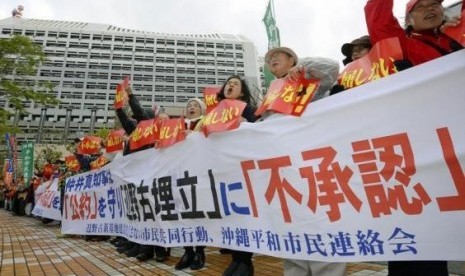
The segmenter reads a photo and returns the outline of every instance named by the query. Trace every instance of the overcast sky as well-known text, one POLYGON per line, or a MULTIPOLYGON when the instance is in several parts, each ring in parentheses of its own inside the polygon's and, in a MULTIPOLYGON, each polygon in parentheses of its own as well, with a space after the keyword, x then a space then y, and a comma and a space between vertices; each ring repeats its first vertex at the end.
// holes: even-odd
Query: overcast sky
MULTIPOLYGON (((262 21, 269 0, 108 0, 0 0, 0 19, 11 16, 11 10, 21 4, 25 7, 23 18, 29 18, 86 22, 109 24, 132 29, 166 33, 208 34, 213 33, 236 34, 244 35, 256 45, 259 56, 266 54, 267 44, 266 30, 262 21)), ((364 19, 363 8, 367 0, 274 0, 275 17, 280 31, 281 45, 293 48, 299 57, 320 56, 332 58, 340 62, 343 58, 340 49, 341 45, 367 33, 364 19)), ((403 14, 408 0, 395 0, 394 14, 403 22, 403 14)), ((444 5, 453 3, 457 0, 445 0, 444 5)))

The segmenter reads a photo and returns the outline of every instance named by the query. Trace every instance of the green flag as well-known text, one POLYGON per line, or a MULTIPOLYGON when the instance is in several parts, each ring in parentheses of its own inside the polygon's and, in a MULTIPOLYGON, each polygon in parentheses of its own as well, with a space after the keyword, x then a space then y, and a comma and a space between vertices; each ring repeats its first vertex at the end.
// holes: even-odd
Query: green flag
MULTIPOLYGON (((276 25, 276 21, 274 17, 273 7, 272 0, 270 0, 267 7, 265 14, 262 20, 264 22, 267 34, 268 40, 268 49, 276 48, 280 46, 280 41, 279 30, 276 25)), ((264 72, 265 86, 268 87, 271 82, 274 78, 274 77, 269 70, 267 66, 264 66, 264 72)), ((266 60, 265 63, 266 65, 266 60)))
POLYGON ((24 181, 26 187, 29 187, 30 179, 32 178, 33 168, 33 161, 34 147, 34 143, 32 142, 26 142, 21 145, 21 151, 22 165, 24 181))
POLYGON ((268 4, 264 18, 262 19, 265 25, 266 31, 267 31, 268 43, 268 49, 269 49, 281 46, 280 45, 279 31, 276 25, 276 21, 274 17, 273 11, 272 0, 270 0, 268 4))

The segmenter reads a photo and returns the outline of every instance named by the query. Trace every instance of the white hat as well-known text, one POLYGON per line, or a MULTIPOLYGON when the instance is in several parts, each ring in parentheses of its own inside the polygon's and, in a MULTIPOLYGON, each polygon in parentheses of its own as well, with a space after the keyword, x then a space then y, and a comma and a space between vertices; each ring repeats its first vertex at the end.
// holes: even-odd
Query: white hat
POLYGON ((186 104, 186 109, 188 105, 188 104, 193 101, 197 102, 199 105, 201 109, 201 115, 204 115, 206 111, 206 106, 205 104, 201 99, 197 98, 192 98, 188 100, 186 104))

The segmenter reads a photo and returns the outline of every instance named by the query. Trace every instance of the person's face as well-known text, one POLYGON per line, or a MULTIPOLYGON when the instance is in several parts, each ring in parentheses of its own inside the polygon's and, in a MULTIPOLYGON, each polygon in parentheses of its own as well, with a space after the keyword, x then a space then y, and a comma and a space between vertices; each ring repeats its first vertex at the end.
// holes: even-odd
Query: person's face
POLYGON ((295 62, 293 58, 287 54, 283 52, 278 51, 269 57, 269 60, 266 61, 272 74, 278 78, 281 78, 285 76, 292 67, 293 67, 295 62))
POLYGON ((197 101, 193 100, 188 103, 186 107, 187 113, 186 117, 189 119, 192 119, 197 118, 202 115, 202 110, 200 105, 197 101))
POLYGON ((359 45, 355 45, 357 46, 354 46, 352 51, 352 55, 351 57, 353 61, 354 61, 365 56, 365 55, 369 53, 370 49, 366 47, 359 45))
POLYGON ((411 11, 408 16, 408 23, 412 26, 415 31, 420 31, 434 29, 440 26, 444 18, 444 10, 440 2, 436 0, 421 0, 415 5, 411 11))
POLYGON ((243 97, 242 88, 242 84, 239 78, 232 78, 228 80, 225 86, 224 93, 226 99, 239 99, 242 95, 243 97))

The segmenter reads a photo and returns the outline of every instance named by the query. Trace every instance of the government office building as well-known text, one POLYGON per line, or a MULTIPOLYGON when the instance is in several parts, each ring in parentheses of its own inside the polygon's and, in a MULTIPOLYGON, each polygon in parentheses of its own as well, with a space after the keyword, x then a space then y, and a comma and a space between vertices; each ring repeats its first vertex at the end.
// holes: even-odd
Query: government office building
MULTIPOLYGON (((58 107, 44 107, 38 104, 26 103, 27 114, 11 118, 11 122, 19 125, 23 132, 17 135, 19 141, 38 141, 44 143, 62 143, 101 128, 113 128, 115 120, 113 101, 116 87, 127 75, 130 79, 133 91, 144 107, 149 108, 155 105, 162 106, 167 113, 173 116, 180 116, 188 99, 195 97, 203 98, 203 89, 207 86, 222 85, 229 76, 236 74, 244 77, 256 97, 262 94, 259 60, 255 46, 251 41, 241 35, 219 34, 193 35, 187 34, 166 34, 126 29, 112 25, 19 18, 0 19, 0 39, 8 38, 14 35, 24 35, 29 37, 37 44, 43 47, 47 60, 39 69, 36 76, 29 79, 33 83, 38 80, 49 80, 54 86, 54 92, 61 103, 58 107), (39 138, 38 132, 42 117, 43 127, 39 138)), ((0 90, 0 108, 9 108, 5 98, 0 90)))

